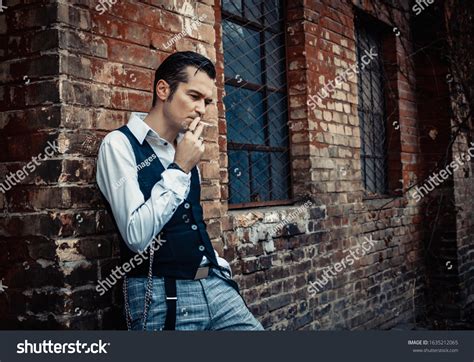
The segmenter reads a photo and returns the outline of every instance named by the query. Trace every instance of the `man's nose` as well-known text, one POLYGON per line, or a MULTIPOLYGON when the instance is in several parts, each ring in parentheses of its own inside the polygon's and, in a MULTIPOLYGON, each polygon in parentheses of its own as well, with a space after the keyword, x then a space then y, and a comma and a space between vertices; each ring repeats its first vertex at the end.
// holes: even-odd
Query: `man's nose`
POLYGON ((196 111, 199 115, 201 118, 205 113, 205 104, 204 100, 201 100, 196 108, 196 111))

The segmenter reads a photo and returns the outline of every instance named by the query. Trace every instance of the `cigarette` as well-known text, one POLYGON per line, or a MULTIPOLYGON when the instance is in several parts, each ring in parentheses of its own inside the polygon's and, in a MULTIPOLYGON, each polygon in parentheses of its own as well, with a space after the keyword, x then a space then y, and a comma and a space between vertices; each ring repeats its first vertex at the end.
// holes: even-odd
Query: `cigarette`
MULTIPOLYGON (((202 124, 207 126, 211 126, 213 125, 209 123, 202 120, 201 121, 200 119, 199 124, 202 124)), ((189 127, 188 128, 189 130, 189 127)))

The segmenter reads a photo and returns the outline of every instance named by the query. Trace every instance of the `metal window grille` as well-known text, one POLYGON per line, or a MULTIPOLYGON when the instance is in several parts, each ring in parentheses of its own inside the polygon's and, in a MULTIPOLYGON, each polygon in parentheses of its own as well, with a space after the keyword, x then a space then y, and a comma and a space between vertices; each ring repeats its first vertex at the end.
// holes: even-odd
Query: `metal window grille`
POLYGON ((262 1, 258 0, 222 0, 222 15, 225 85, 226 95, 224 99, 226 110, 229 169, 229 206, 233 208, 277 204, 288 200, 290 184, 288 127, 287 122, 287 101, 284 27, 281 0, 262 1))
POLYGON ((359 65, 358 88, 358 114, 360 122, 361 148, 361 157, 362 177, 365 189, 368 194, 386 194, 388 190, 387 173, 387 158, 386 115, 384 91, 384 72, 382 60, 382 45, 381 32, 373 25, 359 18, 356 23, 357 39, 357 60, 359 65), (363 66, 363 55, 371 50, 379 55, 375 57, 368 64, 363 66))

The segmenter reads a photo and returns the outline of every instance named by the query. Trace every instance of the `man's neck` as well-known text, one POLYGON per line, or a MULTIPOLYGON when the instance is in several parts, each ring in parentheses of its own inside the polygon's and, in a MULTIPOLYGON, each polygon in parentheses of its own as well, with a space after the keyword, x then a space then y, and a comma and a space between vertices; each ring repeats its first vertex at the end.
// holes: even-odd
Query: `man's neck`
POLYGON ((160 137, 172 144, 175 145, 175 141, 179 132, 179 130, 169 127, 162 113, 159 109, 153 108, 144 119, 144 122, 148 124, 154 131, 158 133, 160 137))

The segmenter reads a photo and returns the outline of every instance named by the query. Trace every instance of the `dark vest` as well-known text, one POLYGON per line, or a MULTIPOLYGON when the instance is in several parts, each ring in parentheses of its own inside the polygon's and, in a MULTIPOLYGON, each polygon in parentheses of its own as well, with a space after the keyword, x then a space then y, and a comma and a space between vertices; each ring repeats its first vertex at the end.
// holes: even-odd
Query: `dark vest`
MULTIPOLYGON (((218 266, 214 251, 206 229, 206 225, 203 219, 203 212, 200 202, 200 186, 197 166, 191 170, 191 183, 188 197, 179 205, 171 218, 160 231, 161 240, 166 240, 154 254, 153 275, 163 277, 161 276, 173 277, 177 279, 193 279, 204 254, 212 265, 218 266)), ((165 169, 157 155, 150 164, 138 170, 138 182, 145 201, 150 198, 152 188, 161 178, 161 174, 165 169)), ((122 126, 119 130, 127 137, 133 149, 137 166, 155 153, 146 140, 141 145, 127 126, 122 126)), ((141 276, 147 276, 149 265, 149 257, 142 264, 137 266, 137 254, 130 250, 119 234, 120 240, 121 262, 127 262, 136 257, 133 261, 135 267, 126 275, 130 277, 141 276)), ((106 202, 109 211, 112 215, 110 205, 106 202)), ((143 255, 148 256, 148 249, 143 255)))

